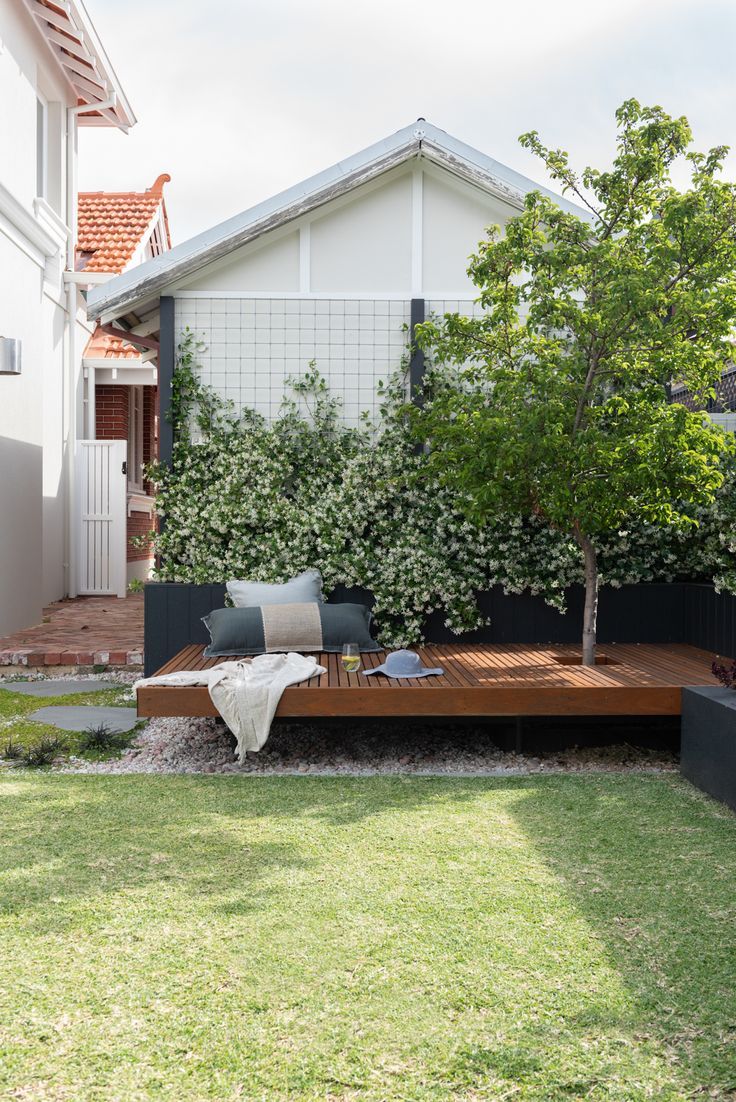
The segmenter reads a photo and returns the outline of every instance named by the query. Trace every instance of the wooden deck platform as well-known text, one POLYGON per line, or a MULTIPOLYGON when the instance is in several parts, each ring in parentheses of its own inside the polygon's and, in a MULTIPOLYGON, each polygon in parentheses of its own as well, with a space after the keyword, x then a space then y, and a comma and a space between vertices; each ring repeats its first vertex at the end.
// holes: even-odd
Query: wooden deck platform
MULTIPOLYGON (((426 666, 445 668, 445 675, 409 680, 345 673, 338 654, 317 655, 327 674, 284 690, 277 713, 277 717, 426 716, 547 716, 680 715, 682 687, 714 684, 710 668, 713 655, 688 645, 613 644, 600 647, 601 663, 594 669, 575 664, 575 646, 487 645, 430 645, 418 649, 426 666)), ((217 716, 206 687, 149 686, 137 690, 138 716, 217 716)), ((184 648, 157 672, 161 674, 179 670, 199 670, 215 664, 222 659, 204 659, 201 644, 184 648)), ((383 663, 384 653, 362 654, 365 669, 383 663)))

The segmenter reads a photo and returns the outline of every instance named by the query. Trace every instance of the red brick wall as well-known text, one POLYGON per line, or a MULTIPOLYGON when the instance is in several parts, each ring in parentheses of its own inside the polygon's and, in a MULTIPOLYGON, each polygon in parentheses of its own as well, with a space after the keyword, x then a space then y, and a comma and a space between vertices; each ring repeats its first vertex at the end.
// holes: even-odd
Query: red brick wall
POLYGON ((131 543, 132 538, 147 534, 155 524, 155 518, 146 513, 136 512, 131 512, 127 520, 127 562, 145 560, 151 557, 150 547, 146 545, 142 547, 135 546, 131 543))
POLYGON ((96 438, 101 440, 118 439, 128 440, 128 418, 129 402, 128 387, 119 385, 97 385, 95 389, 96 415, 96 438))

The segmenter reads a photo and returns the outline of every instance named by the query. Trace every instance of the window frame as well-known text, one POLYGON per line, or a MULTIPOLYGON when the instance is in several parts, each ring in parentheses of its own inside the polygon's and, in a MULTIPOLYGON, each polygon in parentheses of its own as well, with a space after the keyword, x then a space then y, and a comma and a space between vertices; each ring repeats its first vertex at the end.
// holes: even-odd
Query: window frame
POLYGON ((36 196, 46 201, 48 197, 48 102, 41 92, 36 90, 36 196))

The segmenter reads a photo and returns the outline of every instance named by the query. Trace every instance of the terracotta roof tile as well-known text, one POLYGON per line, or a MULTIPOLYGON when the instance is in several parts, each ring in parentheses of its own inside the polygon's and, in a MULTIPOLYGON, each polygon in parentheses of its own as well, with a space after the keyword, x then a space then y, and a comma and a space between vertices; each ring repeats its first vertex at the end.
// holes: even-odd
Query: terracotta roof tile
POLYGON ((142 349, 134 346, 121 339, 102 332, 97 328, 90 338, 84 351, 84 359, 139 360, 141 359, 142 349))
POLYGON ((166 235, 165 248, 171 248, 163 194, 163 185, 170 180, 169 174, 161 174, 147 192, 111 193, 107 192, 79 193, 78 201, 77 269, 93 272, 108 272, 119 275, 130 262, 162 204, 166 235))

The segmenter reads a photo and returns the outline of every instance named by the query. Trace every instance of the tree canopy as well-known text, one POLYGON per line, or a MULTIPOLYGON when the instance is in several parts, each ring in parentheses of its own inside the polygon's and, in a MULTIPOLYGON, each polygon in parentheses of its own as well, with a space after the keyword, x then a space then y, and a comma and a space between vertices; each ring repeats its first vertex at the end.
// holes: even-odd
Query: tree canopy
POLYGON ((437 364, 455 364, 455 371, 433 373, 433 402, 415 415, 418 437, 431 445, 431 465, 457 492, 476 521, 510 508, 536 517, 577 540, 585 565, 586 591, 583 661, 594 662, 597 598, 597 545, 631 517, 684 527, 695 523, 694 508, 711 501, 723 478, 720 459, 731 443, 701 415, 669 401, 669 384, 679 381, 705 400, 731 358, 736 299, 736 187, 720 177, 726 146, 699 153, 690 150, 692 135, 686 118, 673 119, 659 107, 644 107, 632 98, 619 107, 616 152, 610 169, 574 171, 565 152, 546 148, 535 131, 521 137, 521 144, 541 157, 550 175, 581 207, 576 215, 537 191, 526 196, 522 211, 502 228, 492 227, 468 267, 484 312, 473 319, 455 314, 423 325, 416 337, 437 364), (689 185, 681 190, 672 183, 672 168, 678 159, 689 167, 689 185))

